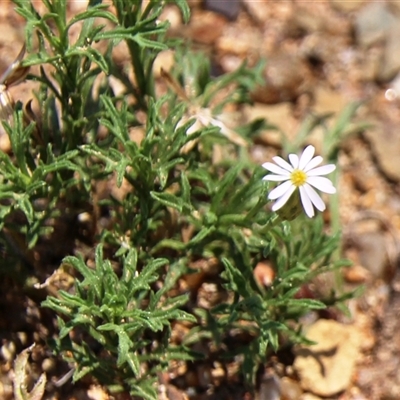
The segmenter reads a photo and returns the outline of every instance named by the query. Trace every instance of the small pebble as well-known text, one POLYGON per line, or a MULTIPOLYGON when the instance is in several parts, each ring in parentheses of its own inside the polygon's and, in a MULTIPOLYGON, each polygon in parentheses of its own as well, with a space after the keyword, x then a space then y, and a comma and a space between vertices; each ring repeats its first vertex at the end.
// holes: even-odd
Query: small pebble
POLYGON ((42 366, 42 370, 45 372, 50 372, 54 370, 56 365, 56 363, 54 359, 50 358, 45 358, 47 359, 44 359, 41 366, 42 366))
POLYGON ((1 128, 0 131, 0 151, 2 151, 5 153, 9 153, 11 150, 11 143, 9 138, 7 134, 3 132, 3 128, 1 128))
POLYGON ((14 358, 16 350, 14 342, 7 342, 1 347, 0 352, 5 361, 12 361, 14 358))
POLYGON ((22 332, 17 332, 17 336, 20 341, 20 342, 23 346, 27 346, 28 344, 28 337, 26 332, 20 331, 22 332))
POLYGON ((367 270, 363 267, 360 265, 354 265, 344 270, 344 276, 345 280, 349 283, 356 284, 363 283, 367 281, 371 275, 368 270, 367 270))
POLYGON ((298 400, 302 394, 302 390, 298 382, 289 378, 285 377, 284 376, 281 380, 281 400, 298 400))
POLYGON ((273 267, 270 262, 266 261, 260 261, 256 266, 253 272, 256 281, 260 286, 269 287, 271 286, 275 277, 275 271, 273 267))
POLYGON ((266 371, 262 379, 258 396, 258 400, 281 400, 281 383, 278 377, 274 372, 270 371, 266 371))

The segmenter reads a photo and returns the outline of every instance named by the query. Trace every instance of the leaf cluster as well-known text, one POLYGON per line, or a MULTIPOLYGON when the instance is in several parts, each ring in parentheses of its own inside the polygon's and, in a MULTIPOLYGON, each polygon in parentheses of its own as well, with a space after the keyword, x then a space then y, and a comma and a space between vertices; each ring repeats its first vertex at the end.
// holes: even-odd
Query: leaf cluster
POLYGON ((167 259, 154 259, 142 267, 140 273, 137 269, 138 257, 136 250, 132 249, 123 257, 121 276, 117 275, 110 261, 104 260, 102 246, 96 249, 96 266, 93 270, 87 266, 82 258, 66 257, 63 262, 64 266, 70 266, 77 270, 84 279, 76 281, 75 294, 60 290, 58 298, 50 297, 42 304, 59 313, 58 323, 60 332, 55 344, 58 351, 69 352, 73 356, 69 359, 76 362, 73 379, 78 380, 91 372, 95 377, 115 390, 127 390, 144 398, 154 398, 156 393, 152 384, 158 371, 172 359, 188 359, 192 357, 190 351, 181 346, 169 346, 168 342, 162 339, 150 341, 145 339, 147 330, 153 333, 169 331, 171 321, 183 321, 196 322, 195 318, 179 308, 187 302, 187 295, 168 297, 168 288, 175 283, 174 275, 168 274, 165 278, 165 285, 158 291, 152 290, 152 283, 159 279, 159 269, 169 263, 167 259), (71 336, 78 337, 84 335, 78 340, 70 340, 71 336), (143 369, 146 362, 149 369, 143 369))

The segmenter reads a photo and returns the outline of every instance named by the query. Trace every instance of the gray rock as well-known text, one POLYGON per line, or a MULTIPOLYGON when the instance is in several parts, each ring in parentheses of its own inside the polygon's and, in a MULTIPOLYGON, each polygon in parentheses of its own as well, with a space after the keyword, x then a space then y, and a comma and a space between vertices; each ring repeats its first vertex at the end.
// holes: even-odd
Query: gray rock
POLYGON ((217 12, 223 15, 231 20, 235 20, 239 13, 241 6, 241 0, 232 0, 228 1, 222 0, 204 0, 204 7, 211 11, 217 12))
POLYGON ((256 400, 281 400, 281 387, 279 378, 271 371, 267 371, 264 375, 261 380, 260 388, 258 393, 256 396, 256 400))
POLYGON ((376 121, 373 129, 369 129, 364 132, 364 137, 370 142, 371 147, 379 166, 385 175, 390 179, 396 181, 400 181, 400 164, 398 159, 400 152, 400 132, 398 127, 389 123, 384 124, 376 121))
POLYGON ((264 85, 258 87, 253 91, 252 96, 253 100, 267 104, 273 104, 290 101, 294 101, 302 94, 309 92, 312 86, 312 74, 307 64, 299 57, 286 52, 278 51, 270 55, 264 70, 264 85))
POLYGON ((378 76, 378 80, 382 82, 386 82, 395 77, 400 70, 400 20, 398 20, 397 25, 393 27, 388 31, 385 45, 384 49, 383 60, 382 58, 378 76))
POLYGON ((379 324, 380 328, 377 334, 378 342, 372 355, 370 364, 362 367, 358 372, 357 377, 357 384, 368 397, 368 399, 379 399, 396 400, 400 398, 400 339, 399 335, 400 327, 400 290, 400 274, 397 272, 392 285, 393 289, 379 324))
POLYGON ((386 278, 388 271, 388 265, 387 252, 386 248, 387 246, 384 235, 380 232, 374 231, 376 232, 366 232, 357 236, 355 239, 360 249, 360 259, 361 265, 371 272, 374 277, 381 278, 386 278))
POLYGON ((385 2, 373 2, 362 9, 357 15, 355 21, 355 27, 357 40, 360 45, 366 47, 379 40, 384 39, 386 35, 392 28, 398 24, 398 20, 390 11, 385 2))

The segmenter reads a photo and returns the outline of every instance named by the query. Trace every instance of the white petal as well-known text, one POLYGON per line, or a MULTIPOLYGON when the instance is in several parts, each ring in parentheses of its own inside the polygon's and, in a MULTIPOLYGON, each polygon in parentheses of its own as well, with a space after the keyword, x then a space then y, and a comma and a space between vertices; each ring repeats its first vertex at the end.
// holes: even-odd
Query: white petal
POLYGON ((289 171, 286 170, 272 163, 268 162, 267 162, 263 164, 262 163, 262 167, 278 175, 285 175, 289 177, 290 175, 289 171))
POLYGON ((323 160, 324 159, 320 156, 316 156, 307 164, 303 170, 305 172, 309 171, 319 165, 323 160))
POLYGON ((291 163, 294 169, 298 168, 299 161, 299 157, 295 154, 289 154, 289 156, 288 156, 291 163))
POLYGON ((313 186, 317 189, 323 192, 327 193, 332 194, 336 193, 336 189, 328 178, 317 176, 319 177, 308 177, 307 179, 307 183, 313 186))
POLYGON ((324 211, 326 208, 325 204, 322 199, 319 195, 310 185, 306 184, 303 186, 305 191, 306 192, 308 197, 314 205, 319 211, 324 211))
POLYGON ((278 165, 284 169, 290 172, 292 172, 294 168, 282 158, 278 156, 274 156, 273 159, 277 165, 278 165))
POLYGON ((286 181, 278 186, 269 193, 268 197, 270 200, 274 200, 284 195, 291 187, 292 186, 294 186, 291 181, 286 181))
POLYGON ((219 127, 221 131, 221 132, 225 132, 227 128, 222 121, 217 120, 219 119, 214 118, 210 118, 209 120, 210 124, 216 127, 219 127))
POLYGON ((300 192, 300 196, 303 207, 308 217, 311 218, 314 216, 314 209, 310 199, 309 198, 307 193, 305 190, 304 185, 300 187, 299 188, 300 192))
POLYGON ((328 174, 332 172, 336 169, 336 166, 333 164, 328 164, 308 171, 307 174, 309 176, 313 176, 324 175, 328 174))
POLYGON ((283 207, 286 203, 295 190, 297 188, 293 185, 276 201, 272 207, 272 211, 276 211, 283 207))
POLYGON ((262 180, 269 181, 284 181, 289 179, 289 176, 279 175, 275 175, 269 174, 262 178, 262 180))
POLYGON ((304 169, 311 160, 312 159, 315 152, 315 150, 314 146, 310 145, 304 149, 304 150, 301 156, 300 155, 299 166, 298 168, 301 170, 305 170, 304 169))

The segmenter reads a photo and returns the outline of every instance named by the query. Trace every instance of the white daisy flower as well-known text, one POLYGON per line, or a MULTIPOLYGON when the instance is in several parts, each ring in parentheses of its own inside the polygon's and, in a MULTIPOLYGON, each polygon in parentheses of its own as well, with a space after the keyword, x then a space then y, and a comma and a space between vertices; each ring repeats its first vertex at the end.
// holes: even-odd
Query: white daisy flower
POLYGON ((323 177, 320 175, 326 175, 334 171, 336 166, 332 164, 317 167, 324 159, 320 156, 313 157, 316 149, 311 144, 304 149, 300 157, 295 154, 291 154, 288 156, 290 164, 279 156, 273 157, 275 164, 267 162, 261 166, 273 173, 265 176, 262 180, 283 182, 270 192, 268 198, 276 201, 273 205, 272 210, 276 211, 282 208, 287 202, 293 193, 298 189, 300 194, 301 203, 307 216, 311 218, 315 215, 313 206, 322 212, 326 208, 325 204, 320 196, 314 189, 315 188, 322 192, 332 194, 336 192, 336 189, 328 178, 323 177))

